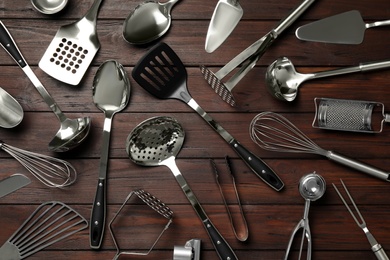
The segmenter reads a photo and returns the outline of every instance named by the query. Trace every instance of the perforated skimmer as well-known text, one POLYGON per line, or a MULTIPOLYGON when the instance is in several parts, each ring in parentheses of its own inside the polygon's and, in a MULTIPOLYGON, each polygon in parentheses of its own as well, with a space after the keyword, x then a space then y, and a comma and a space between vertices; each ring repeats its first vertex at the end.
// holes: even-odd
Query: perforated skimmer
POLYGON ((126 141, 126 151, 132 161, 139 165, 148 166, 157 166, 164 165, 170 168, 178 183, 201 220, 208 234, 217 253, 221 259, 228 259, 232 260, 237 259, 232 249, 219 232, 208 217, 188 184, 182 175, 175 162, 175 157, 179 152, 183 144, 185 135, 184 130, 180 124, 174 118, 168 117, 153 117, 139 124, 129 135, 126 141))

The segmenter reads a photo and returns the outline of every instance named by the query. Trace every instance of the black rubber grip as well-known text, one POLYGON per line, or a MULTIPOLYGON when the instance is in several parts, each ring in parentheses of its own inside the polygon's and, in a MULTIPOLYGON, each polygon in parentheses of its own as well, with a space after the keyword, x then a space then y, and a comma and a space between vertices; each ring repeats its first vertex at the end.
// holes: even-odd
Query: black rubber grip
POLYGON ((93 206, 91 215, 90 228, 90 247, 93 249, 100 249, 104 232, 105 227, 106 209, 106 183, 104 179, 99 179, 97 189, 93 206))
POLYGON ((266 163, 256 156, 249 151, 238 142, 234 139, 230 144, 237 153, 245 162, 252 170, 256 175, 275 190, 280 191, 284 187, 284 183, 282 181, 278 176, 266 163))
POLYGON ((0 43, 2 46, 15 61, 21 68, 22 68, 28 65, 27 64, 24 58, 18 49, 12 37, 2 22, 0 20, 0 43))
POLYGON ((208 233, 215 248, 218 255, 219 255, 220 259, 228 259, 233 260, 238 259, 232 249, 215 227, 211 222, 211 221, 207 219, 207 220, 203 222, 208 233))

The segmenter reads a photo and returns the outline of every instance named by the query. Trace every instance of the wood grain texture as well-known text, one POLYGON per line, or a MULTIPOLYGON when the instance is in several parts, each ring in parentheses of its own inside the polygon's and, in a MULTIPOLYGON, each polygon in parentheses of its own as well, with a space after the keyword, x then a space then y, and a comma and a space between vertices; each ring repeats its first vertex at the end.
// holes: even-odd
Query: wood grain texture
MULTIPOLYGON (((23 122, 14 129, 0 129, 0 139, 9 145, 30 151, 57 157, 69 161, 79 173, 77 183, 65 189, 51 189, 44 186, 28 173, 22 165, 4 151, 0 152, 0 180, 18 171, 31 177, 32 184, 0 199, 0 244, 4 243, 32 212, 43 202, 55 200, 67 203, 89 220, 97 182, 102 136, 104 115, 92 102, 93 79, 100 64, 112 58, 124 65, 131 82, 131 97, 128 107, 114 117, 110 142, 108 174, 108 204, 107 223, 111 220, 131 190, 142 188, 154 195, 170 207, 174 213, 173 223, 147 257, 128 256, 122 259, 172 259, 174 245, 184 245, 187 240, 199 237, 202 241, 201 259, 213 260, 218 258, 203 226, 170 171, 167 167, 144 167, 134 164, 128 157, 125 150, 127 137, 134 127, 146 119, 156 116, 173 116, 181 123, 186 133, 185 143, 176 159, 177 165, 212 221, 235 251, 239 259, 282 259, 292 230, 303 215, 304 201, 297 190, 299 179, 304 175, 315 171, 323 176, 328 184, 324 198, 312 203, 309 216, 313 242, 313 260, 340 259, 376 259, 363 232, 359 229, 338 197, 331 184, 344 180, 358 205, 370 230, 385 249, 390 250, 389 184, 312 154, 277 153, 263 150, 252 141, 249 134, 249 124, 257 114, 266 111, 281 113, 318 145, 385 170, 390 169, 390 128, 386 124, 381 134, 369 134, 329 131, 312 128, 315 109, 313 99, 317 97, 340 98, 383 102, 386 111, 390 106, 390 93, 388 89, 390 74, 388 70, 353 74, 313 80, 301 84, 297 100, 290 103, 281 102, 271 97, 265 87, 264 76, 267 66, 280 56, 290 57, 300 74, 355 66, 362 62, 390 59, 388 46, 390 35, 387 27, 367 29, 364 42, 359 45, 339 45, 299 41, 293 33, 298 26, 332 15, 353 9, 359 10, 365 21, 370 22, 389 19, 390 7, 387 0, 362 1, 340 0, 317 1, 287 30, 273 43, 254 68, 233 90, 238 106, 231 107, 222 101, 207 84, 199 70, 201 64, 216 72, 234 57, 277 25, 301 1, 240 0, 245 15, 226 42, 212 54, 204 52, 204 44, 209 22, 217 1, 196 0, 179 2, 172 10, 173 25, 162 40, 170 45, 182 60, 188 71, 188 89, 196 102, 242 144, 266 162, 284 180, 285 188, 280 192, 273 191, 253 173, 223 139, 219 136, 188 105, 176 100, 159 100, 151 96, 132 79, 131 74, 134 66, 154 43, 146 46, 136 46, 126 43, 122 37, 123 21, 139 1, 104 0, 99 13, 97 29, 101 47, 79 86, 66 85, 47 75, 38 67, 38 63, 59 27, 75 21, 84 15, 93 1, 69 1, 68 7, 60 14, 51 16, 43 15, 34 10, 29 1, 1 1, 0 8, 0 19, 7 27, 30 66, 67 116, 73 118, 90 115, 92 122, 90 134, 83 144, 70 152, 58 154, 49 151, 47 145, 58 130, 59 125, 51 111, 25 75, 4 50, 0 50, 0 85, 20 102, 25 112, 23 122), (231 158, 235 178, 249 229, 249 240, 241 243, 234 237, 209 159, 214 159, 223 176, 227 174, 224 162, 226 154, 231 158)), ((131 199, 122 218, 116 235, 123 251, 146 251, 162 228, 163 219, 150 215, 151 210, 138 201, 131 199)), ((101 251, 94 251, 89 248, 88 230, 83 231, 34 255, 28 259, 111 259, 117 251, 107 228, 101 251)), ((298 256, 299 242, 293 244, 293 259, 298 256)), ((233 192, 232 186, 223 186, 230 198, 233 192)))

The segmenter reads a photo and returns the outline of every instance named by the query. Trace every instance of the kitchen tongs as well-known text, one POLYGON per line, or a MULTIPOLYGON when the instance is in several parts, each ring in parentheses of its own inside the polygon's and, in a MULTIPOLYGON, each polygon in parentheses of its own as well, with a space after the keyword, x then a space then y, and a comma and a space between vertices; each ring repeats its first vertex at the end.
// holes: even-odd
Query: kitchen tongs
POLYGON ((233 89, 238 83, 256 64, 260 57, 264 54, 267 49, 281 33, 291 25, 315 0, 305 0, 284 19, 280 21, 278 26, 273 29, 260 39, 255 42, 235 57, 216 73, 213 72, 203 65, 199 67, 206 80, 219 96, 226 102, 232 106, 236 104, 232 91, 233 89), (221 82, 226 76, 240 65, 241 65, 240 69, 226 82, 221 82))

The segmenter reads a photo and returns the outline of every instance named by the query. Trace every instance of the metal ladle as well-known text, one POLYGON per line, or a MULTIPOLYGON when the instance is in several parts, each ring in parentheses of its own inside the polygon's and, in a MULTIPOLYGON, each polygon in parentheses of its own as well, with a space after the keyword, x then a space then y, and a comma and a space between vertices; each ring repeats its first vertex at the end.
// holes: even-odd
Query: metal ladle
POLYGON ((2 88, 0 88, 0 127, 7 128, 12 128, 16 126, 22 121, 24 113, 22 108, 18 101, 2 88))
POLYGON ((367 71, 390 67, 390 60, 384 61, 361 63, 357 66, 350 67, 308 74, 303 74, 296 72, 294 65, 287 57, 280 57, 271 64, 267 69, 265 77, 266 86, 272 96, 284 101, 293 101, 298 94, 298 88, 300 84, 307 80, 351 73, 367 71))
POLYGON ((99 178, 95 198, 91 215, 90 236, 90 244, 91 248, 96 249, 100 248, 104 232, 106 212, 106 191, 107 183, 106 179, 107 175, 109 148, 111 127, 113 118, 116 113, 121 111, 127 106, 130 96, 130 81, 124 68, 121 64, 114 60, 108 60, 100 66, 96 73, 93 84, 93 100, 95 104, 105 115, 103 130, 103 136, 101 154, 99 169, 99 178))
POLYGON ((169 0, 163 3, 156 1, 146 1, 137 6, 129 15, 126 19, 123 25, 123 36, 126 41, 132 44, 145 44, 153 41, 157 39, 167 32, 171 24, 171 14, 170 14, 172 7, 180 0, 169 0))
POLYGON ((305 200, 305 205, 303 218, 298 222, 291 235, 287 248, 284 260, 288 259, 289 254, 295 235, 302 227, 303 231, 298 259, 302 258, 301 257, 304 239, 305 235, 308 242, 307 249, 307 260, 311 260, 312 246, 312 242, 308 216, 311 201, 316 201, 324 195, 326 188, 326 183, 323 177, 319 175, 314 172, 310 174, 303 176, 300 180, 298 189, 301 195, 305 200))
POLYGON ((31 2, 34 8, 38 11, 44 14, 55 14, 59 12, 64 9, 68 2, 68 0, 31 0, 31 2))
POLYGON ((80 144, 87 136, 89 132, 91 121, 90 117, 86 117, 74 119, 70 119, 65 116, 57 104, 44 87, 30 67, 27 63, 10 34, 2 22, 0 20, 0 43, 6 51, 20 67, 33 84, 46 103, 54 113, 61 124, 60 128, 49 144, 49 150, 57 152, 64 152, 72 149, 80 144))

